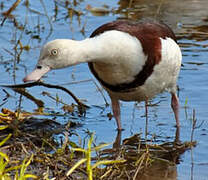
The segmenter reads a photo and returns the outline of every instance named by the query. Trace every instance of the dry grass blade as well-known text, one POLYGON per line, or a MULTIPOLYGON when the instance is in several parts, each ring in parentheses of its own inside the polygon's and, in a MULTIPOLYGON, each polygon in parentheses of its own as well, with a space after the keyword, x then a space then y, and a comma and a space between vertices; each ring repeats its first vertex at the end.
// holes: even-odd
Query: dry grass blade
POLYGON ((13 135, 11 134, 10 133, 7 137, 0 142, 0 147, 13 135))
POLYGON ((26 174, 27 167, 29 166, 33 159, 33 153, 27 162, 25 161, 27 160, 26 157, 23 161, 22 165, 21 166, 20 173, 21 174, 17 175, 16 179, 18 177, 19 180, 23 179, 22 180, 29 178, 37 179, 36 178, 38 177, 32 174, 26 174))
POLYGON ((1 25, 2 27, 6 19, 10 16, 12 11, 14 11, 21 1, 22 0, 16 0, 16 1, 7 11, 2 13, 2 15, 6 16, 5 17, 2 22, 1 25))
POLYGON ((22 0, 16 0, 16 1, 7 11, 2 13, 4 16, 9 16, 10 15, 12 11, 14 11, 21 1, 22 0))
POLYGON ((105 144, 101 144, 95 147, 91 148, 92 151, 98 151, 103 148, 112 144, 113 143, 103 143, 105 144))
POLYGON ((127 161, 123 159, 120 160, 104 160, 96 162, 92 167, 92 169, 93 169, 100 165, 108 165, 112 164, 123 163, 127 161))
MULTIPOLYGON (((1 125, 0 128, 0 130, 4 130, 4 129, 8 128, 8 125, 1 125)), ((1 116, 1 112, 0 114, 1 116)))
POLYGON ((146 157, 147 153, 146 151, 145 154, 144 152, 138 160, 137 160, 136 164, 138 164, 138 166, 135 174, 134 175, 133 180, 136 180, 137 176, 137 175, 142 168, 144 168, 144 166, 142 166, 146 157))

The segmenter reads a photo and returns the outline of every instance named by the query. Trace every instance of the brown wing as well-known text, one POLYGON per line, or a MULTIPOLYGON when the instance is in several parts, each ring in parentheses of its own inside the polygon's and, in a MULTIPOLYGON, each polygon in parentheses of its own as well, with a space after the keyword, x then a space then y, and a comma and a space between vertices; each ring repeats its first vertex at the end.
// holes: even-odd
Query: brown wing
POLYGON ((125 32, 137 38, 141 43, 143 50, 144 54, 146 54, 148 58, 142 70, 136 75, 134 80, 133 81, 129 83, 125 83, 114 85, 107 84, 105 81, 100 78, 99 77, 95 70, 93 66, 93 63, 89 63, 89 67, 92 72, 96 78, 100 81, 102 85, 108 88, 113 91, 118 92, 124 92, 129 91, 134 88, 143 85, 149 76, 152 74, 154 66, 160 62, 161 60, 161 43, 160 38, 167 38, 167 37, 171 38, 176 41, 176 38, 172 30, 166 25, 162 23, 156 22, 139 22, 141 23, 131 21, 123 20, 117 20, 119 21, 114 21, 103 25, 98 28, 91 34, 91 38, 96 36, 107 31, 114 30, 125 32))
POLYGON ((112 30, 116 30, 125 32, 131 34, 131 35, 136 37, 139 39, 141 34, 150 34, 153 36, 161 37, 162 38, 169 37, 175 40, 176 42, 176 38, 173 32, 170 27, 163 23, 159 22, 152 21, 148 22, 138 22, 126 20, 119 20, 111 22, 102 25, 95 30, 90 36, 90 37, 94 37, 106 31, 112 30))

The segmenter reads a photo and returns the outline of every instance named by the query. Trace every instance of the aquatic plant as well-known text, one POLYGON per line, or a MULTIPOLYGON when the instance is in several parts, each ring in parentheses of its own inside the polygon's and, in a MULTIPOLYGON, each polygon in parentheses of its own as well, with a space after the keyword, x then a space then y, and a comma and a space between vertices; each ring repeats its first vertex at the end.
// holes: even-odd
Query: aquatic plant
POLYGON ((103 144, 93 147, 91 147, 92 145, 94 134, 92 133, 88 142, 88 147, 87 149, 79 148, 72 148, 73 151, 76 151, 84 153, 85 157, 81 159, 68 171, 66 175, 68 176, 73 173, 76 168, 77 168, 82 164, 86 162, 86 167, 88 178, 89 180, 93 180, 93 169, 101 165, 106 165, 119 163, 123 163, 127 160, 122 159, 116 160, 102 160, 98 161, 94 164, 92 164, 91 157, 92 152, 94 151, 98 151, 104 147, 109 145, 111 144, 103 144))
MULTIPOLYGON (((13 166, 9 167, 10 160, 7 154, 6 154, 1 151, 0 152, 0 179, 3 180, 9 180, 13 179, 12 176, 16 180, 26 180, 28 178, 37 178, 37 176, 31 174, 27 174, 26 172, 27 168, 31 162, 32 161, 33 155, 30 157, 28 161, 27 162, 27 158, 24 159, 21 165, 15 166, 13 166), (12 172, 14 170, 16 170, 14 177, 12 172)), ((0 142, 0 147, 4 145, 12 135, 11 132, 9 135, 0 142)), ((9 126, 5 125, 1 125, 0 128, 0 130, 3 130, 7 128, 9 126)))

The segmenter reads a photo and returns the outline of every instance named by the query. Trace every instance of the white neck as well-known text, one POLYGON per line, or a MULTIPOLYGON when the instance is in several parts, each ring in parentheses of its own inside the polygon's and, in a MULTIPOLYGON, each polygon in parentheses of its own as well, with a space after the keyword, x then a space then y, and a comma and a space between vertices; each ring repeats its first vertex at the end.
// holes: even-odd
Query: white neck
POLYGON ((74 66, 74 64, 78 64, 84 62, 94 62, 110 64, 114 64, 116 59, 117 62, 119 60, 124 61, 121 59, 125 58, 129 58, 130 56, 134 56, 137 58, 134 60, 138 61, 138 54, 144 54, 140 52, 142 52, 142 48, 140 42, 134 37, 122 32, 113 30, 114 31, 108 31, 100 35, 93 38, 88 38, 81 41, 73 41, 73 49, 70 44, 72 43, 69 39, 68 51, 71 54, 68 54, 69 59, 70 63, 69 64, 73 63, 74 66))

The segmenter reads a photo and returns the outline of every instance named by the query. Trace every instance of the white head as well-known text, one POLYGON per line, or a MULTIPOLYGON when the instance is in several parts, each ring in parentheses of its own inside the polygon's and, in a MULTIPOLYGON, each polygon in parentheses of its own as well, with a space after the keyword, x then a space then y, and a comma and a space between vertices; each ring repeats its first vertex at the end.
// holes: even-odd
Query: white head
POLYGON ((76 59, 78 47, 78 41, 71 40, 67 39, 57 39, 52 41, 45 44, 41 50, 39 59, 35 69, 23 79, 24 82, 31 81, 35 81, 39 80, 42 76, 48 72, 53 69, 58 69, 67 67, 73 65, 77 64, 78 62, 76 59))
MULTIPOLYGON (((144 53, 138 53, 143 51, 139 42, 135 37, 131 37, 129 34, 118 31, 112 30, 114 31, 108 31, 100 35, 93 38, 87 38, 83 40, 79 41, 72 40, 68 39, 58 39, 50 42, 43 46, 42 50, 41 50, 39 59, 35 69, 28 75, 23 79, 24 82, 31 81, 35 81, 39 80, 42 76, 48 72, 53 69, 58 69, 63 68, 84 62, 102 62, 106 64, 110 64, 110 68, 116 64, 120 64, 124 60, 129 58, 133 54, 135 62, 142 64, 145 62, 141 61, 138 61, 138 56, 142 58, 144 53), (129 47, 127 52, 126 47, 129 47), (139 44, 139 49, 137 48, 139 44)), ((138 73, 138 68, 136 65, 134 69, 138 73)), ((109 77, 111 82, 112 77, 109 77)))

